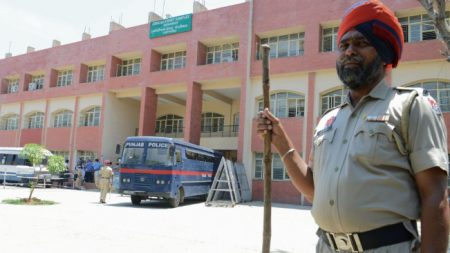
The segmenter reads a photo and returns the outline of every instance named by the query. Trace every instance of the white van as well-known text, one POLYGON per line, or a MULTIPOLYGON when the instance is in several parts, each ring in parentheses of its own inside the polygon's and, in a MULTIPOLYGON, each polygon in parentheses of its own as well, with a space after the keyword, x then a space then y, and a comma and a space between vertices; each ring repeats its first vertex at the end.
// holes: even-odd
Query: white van
POLYGON ((44 149, 45 158, 40 165, 33 166, 28 159, 23 159, 19 157, 19 155, 23 149, 22 147, 0 147, 0 182, 27 183, 38 177, 40 183, 43 183, 45 179, 45 183, 51 183, 51 176, 47 169, 47 165, 48 157, 54 155, 49 151, 44 149))

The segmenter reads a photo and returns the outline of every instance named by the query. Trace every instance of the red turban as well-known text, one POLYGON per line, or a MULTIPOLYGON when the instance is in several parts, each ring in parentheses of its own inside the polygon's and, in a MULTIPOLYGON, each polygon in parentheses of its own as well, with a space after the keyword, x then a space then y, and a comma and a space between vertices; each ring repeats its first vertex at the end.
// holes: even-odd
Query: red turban
POLYGON ((355 29, 364 35, 375 48, 382 59, 387 64, 392 64, 392 67, 396 67, 401 56, 404 40, 403 29, 392 11, 388 9, 385 5, 378 0, 364 0, 353 4, 346 12, 338 31, 337 40, 338 45, 343 35, 351 29, 355 29))

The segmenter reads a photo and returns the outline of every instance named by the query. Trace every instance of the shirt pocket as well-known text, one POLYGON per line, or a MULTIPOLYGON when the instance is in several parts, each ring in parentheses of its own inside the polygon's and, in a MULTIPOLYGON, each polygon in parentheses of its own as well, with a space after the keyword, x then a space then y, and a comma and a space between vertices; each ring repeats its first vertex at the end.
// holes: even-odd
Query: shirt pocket
POLYGON ((315 137, 314 138, 313 143, 314 141, 314 169, 318 169, 322 168, 326 165, 327 159, 330 155, 332 151, 332 147, 331 147, 335 136, 336 128, 333 128, 315 137))
POLYGON ((360 127, 356 130, 351 148, 350 147, 351 152, 349 152, 352 159, 370 161, 376 164, 380 163, 384 158, 385 160, 387 154, 392 154, 392 152, 398 152, 395 145, 393 136, 394 132, 394 126, 387 122, 366 122, 360 127))

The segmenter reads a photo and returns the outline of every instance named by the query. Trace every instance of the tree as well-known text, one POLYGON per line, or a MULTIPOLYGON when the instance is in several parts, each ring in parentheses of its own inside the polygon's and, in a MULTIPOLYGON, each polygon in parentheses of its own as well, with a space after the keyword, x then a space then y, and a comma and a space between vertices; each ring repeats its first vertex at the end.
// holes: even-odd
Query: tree
POLYGON ((445 5, 446 0, 418 0, 422 5, 426 9, 427 13, 432 20, 435 27, 436 32, 438 36, 442 41, 444 46, 444 50, 442 53, 447 59, 450 63, 450 24, 447 25, 445 20, 446 18, 445 14, 446 10, 445 5))
POLYGON ((48 171, 52 174, 57 174, 66 170, 65 161, 64 157, 62 156, 57 155, 49 157, 48 164, 48 168, 47 166, 48 171))
MULTIPOLYGON (((33 166, 34 169, 36 166, 41 164, 43 159, 45 158, 44 149, 43 147, 37 144, 32 143, 30 144, 26 144, 23 149, 19 155, 20 158, 29 160, 33 166)), ((28 202, 30 202, 36 185, 37 185, 38 181, 38 177, 36 175, 36 177, 30 184, 30 193, 28 198, 28 202)), ((41 172, 41 168, 39 165, 39 172, 41 172)))

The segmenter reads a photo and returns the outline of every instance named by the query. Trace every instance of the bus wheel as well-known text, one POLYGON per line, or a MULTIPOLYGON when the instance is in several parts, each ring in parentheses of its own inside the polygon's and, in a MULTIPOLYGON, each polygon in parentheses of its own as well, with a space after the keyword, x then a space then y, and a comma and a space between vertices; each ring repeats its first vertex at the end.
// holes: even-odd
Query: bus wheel
POLYGON ((136 206, 141 204, 141 202, 142 198, 139 196, 135 195, 131 195, 131 201, 133 205, 137 205, 136 206))
POLYGON ((178 188, 175 198, 170 198, 169 201, 169 205, 174 208, 179 206, 179 205, 184 199, 183 193, 182 189, 178 188))

